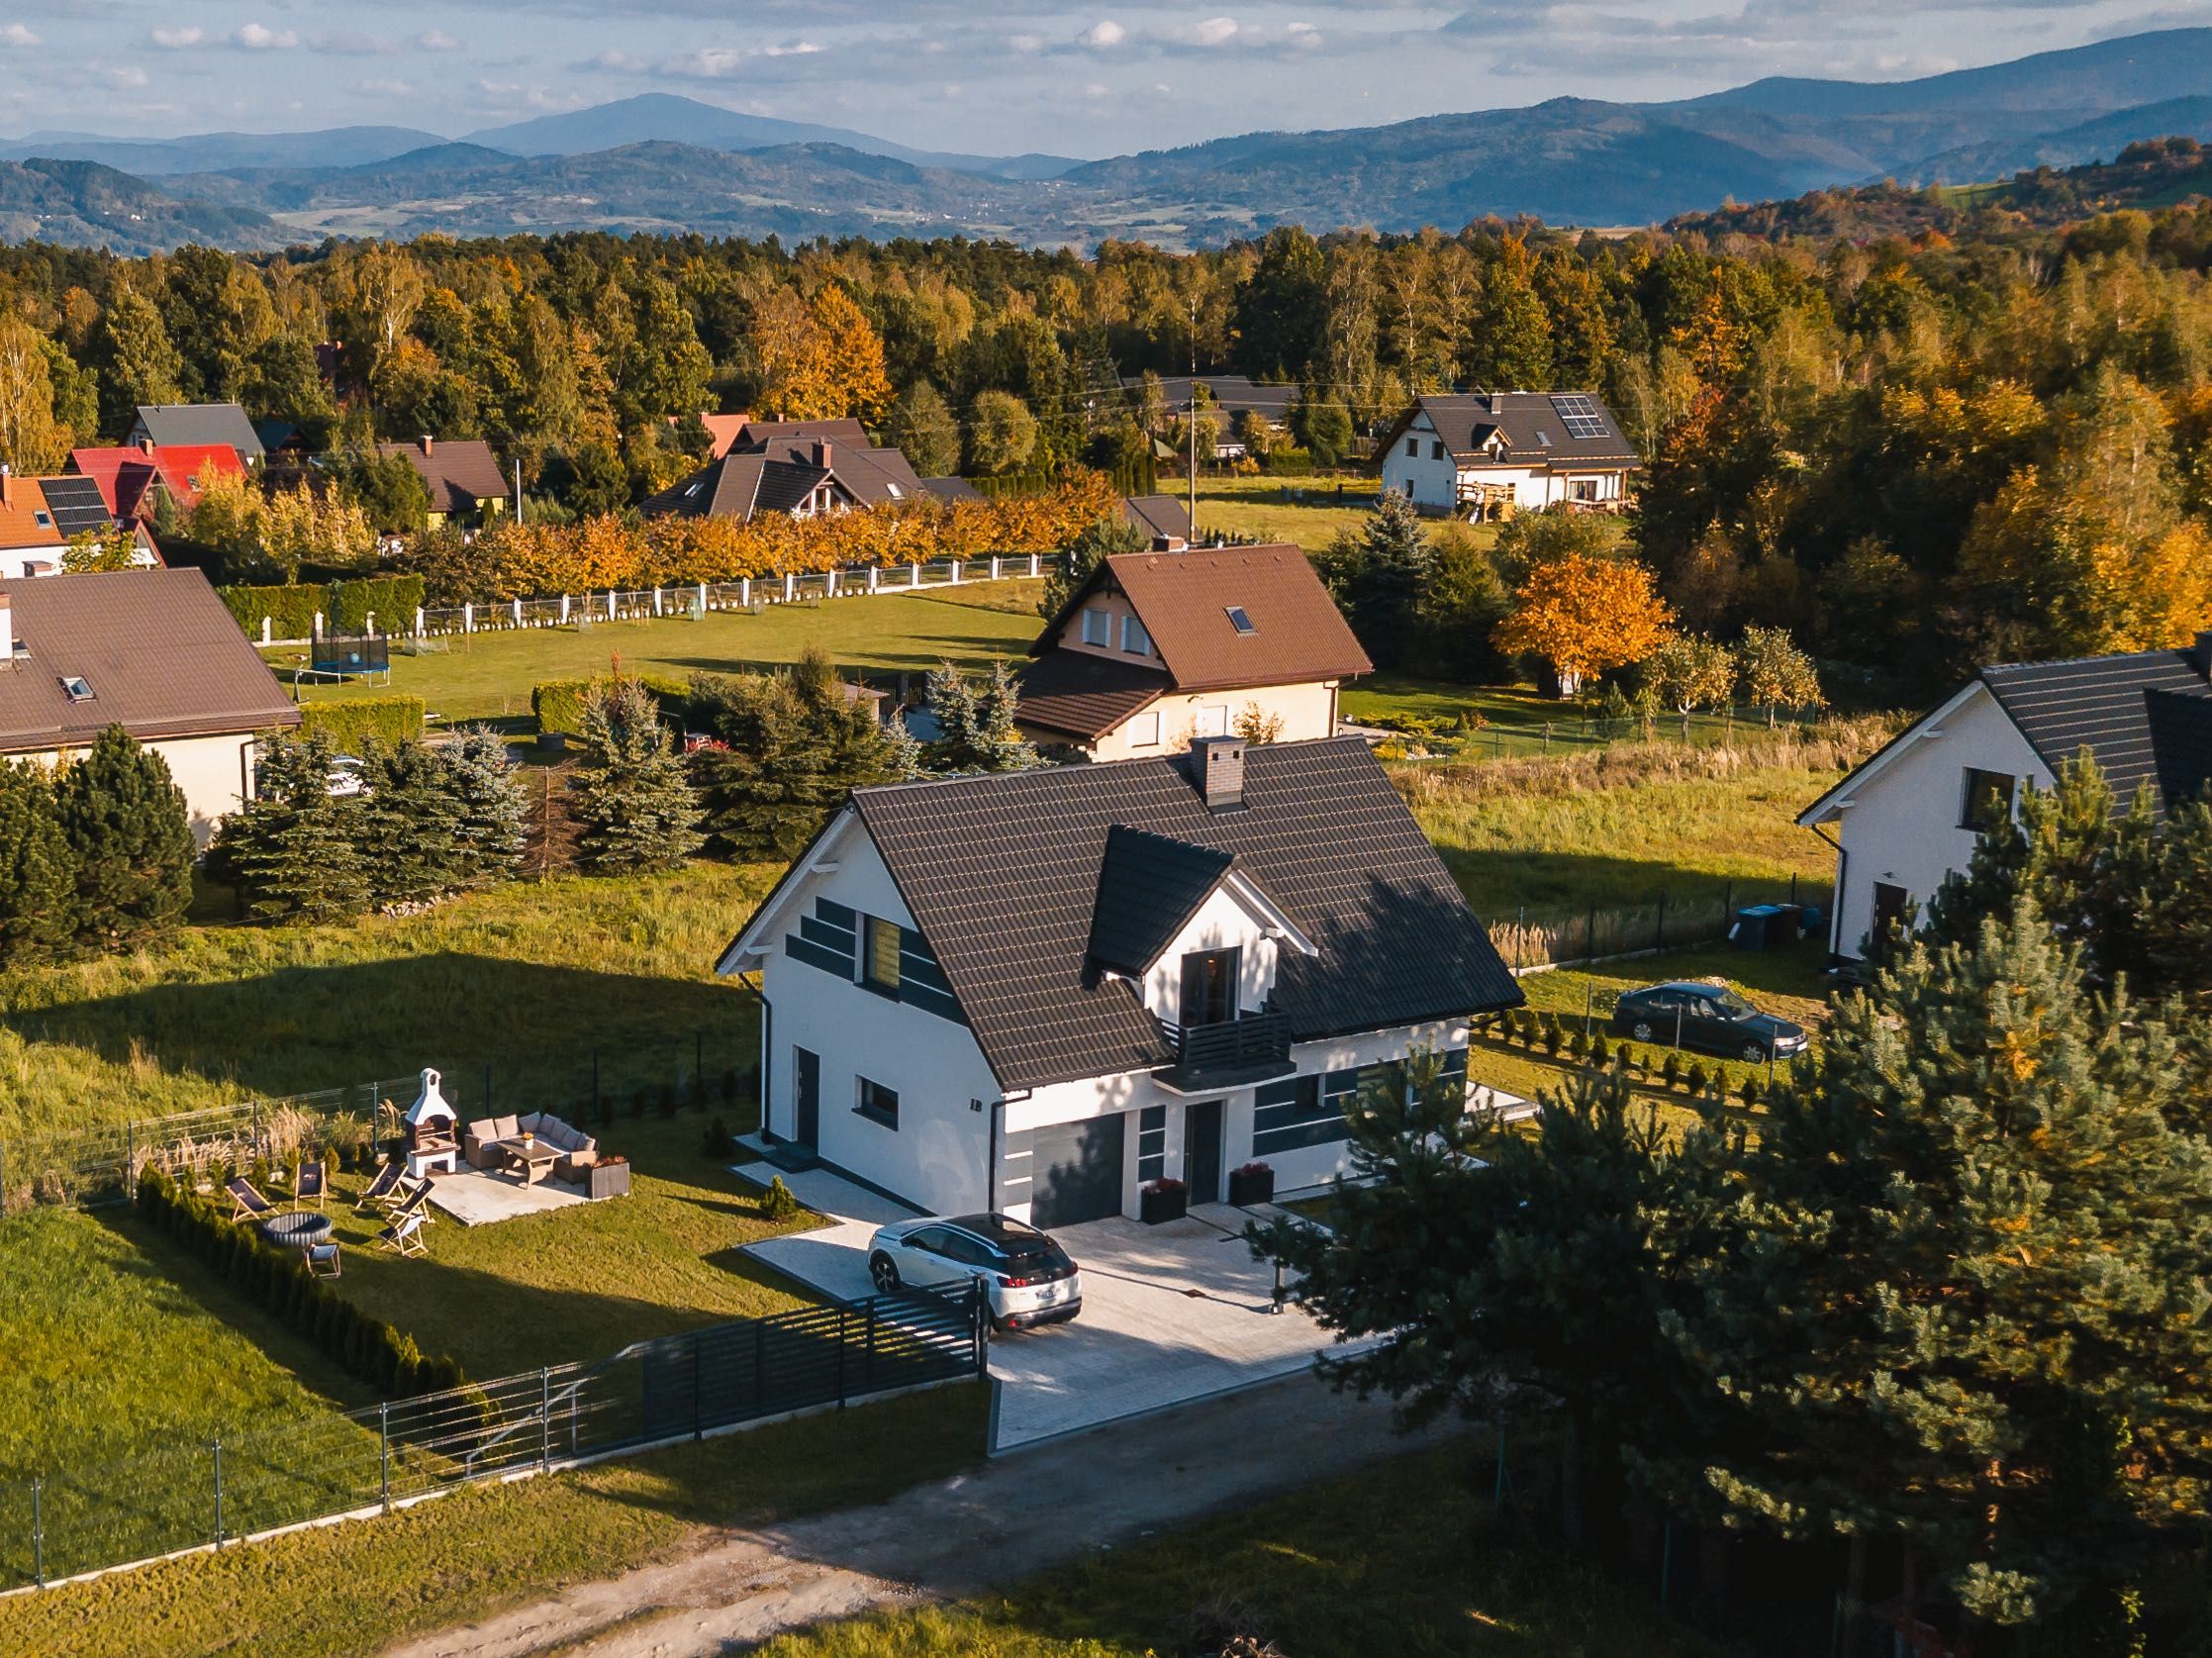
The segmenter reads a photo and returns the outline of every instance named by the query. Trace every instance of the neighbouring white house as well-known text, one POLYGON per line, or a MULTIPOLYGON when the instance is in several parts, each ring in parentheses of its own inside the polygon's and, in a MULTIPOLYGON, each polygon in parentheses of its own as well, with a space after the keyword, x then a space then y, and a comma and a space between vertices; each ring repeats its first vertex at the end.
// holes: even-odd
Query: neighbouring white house
POLYGON ((1966 868, 1981 829, 2013 814, 2025 787, 2049 789, 2065 764, 2085 749, 2093 756, 2123 810, 2146 785, 2157 811, 2200 793, 2212 780, 2212 632, 2188 647, 1987 668, 1813 802, 1796 820, 1836 845, 1838 866, 1830 951, 1838 961, 1855 962, 1914 905, 1923 910, 1948 876, 1966 868))
POLYGON ((1641 461, 1606 405, 1587 393, 1514 392, 1423 395, 1401 413, 1377 445, 1372 462, 1380 468, 1383 489, 1405 495, 1425 511, 1456 516, 1494 517, 1504 510, 1541 510, 1559 505, 1610 511, 1625 506, 1641 461))
POLYGON ((0 586, 0 758, 55 763, 90 746, 104 728, 117 724, 165 760, 185 800, 196 841, 204 845, 221 818, 252 795, 254 736, 272 729, 298 727, 301 716, 200 570, 186 567, 72 574, 0 586))
POLYGON ((1183 755, 862 788, 801 856, 721 958, 718 972, 754 978, 763 1004, 761 1066, 765 1131, 926 1212, 998 1211, 1046 1226, 1140 1213, 1140 1188, 1162 1178, 1185 1181, 1191 1204, 1221 1201, 1230 1171, 1263 1160, 1286 1192, 1347 1171, 1345 1109, 1365 1079, 1427 1047, 1464 1080, 1470 1022, 1523 1000, 1482 926, 1366 745, 1355 737, 1258 746, 1210 737, 1183 755))
POLYGON ((1164 536, 1150 552, 1106 557, 1039 634, 1018 682, 1017 724, 1040 746, 1063 757, 1102 760, 1182 750, 1196 738, 1229 734, 1258 723, 1274 726, 1273 740, 1295 741, 1335 735, 1340 682, 1374 669, 1304 553, 1293 544, 1191 548, 1164 536))

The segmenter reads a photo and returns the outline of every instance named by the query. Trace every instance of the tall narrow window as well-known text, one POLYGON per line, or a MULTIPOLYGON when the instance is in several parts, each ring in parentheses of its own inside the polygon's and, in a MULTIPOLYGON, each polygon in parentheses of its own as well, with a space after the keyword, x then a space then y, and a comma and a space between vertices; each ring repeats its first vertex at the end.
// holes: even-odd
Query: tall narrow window
POLYGON ((1406 444, 1406 453, 1409 458, 1418 458, 1419 452, 1419 439, 1415 438, 1408 438, 1406 444))
POLYGON ((1121 621, 1121 638, 1120 647, 1123 652, 1132 654, 1149 655, 1151 651, 1151 642, 1147 632, 1141 622, 1134 616, 1124 616, 1121 621))
POLYGON ((1112 641, 1112 620, 1108 611, 1094 608, 1083 611, 1082 637, 1085 644, 1109 649, 1112 641))
POLYGON ((896 996, 901 984, 901 929, 897 923, 873 916, 866 918, 863 982, 870 988, 896 996))
POLYGON ((1166 1106, 1149 1106, 1139 1112, 1137 1172, 1140 1183, 1158 1180, 1164 1176, 1166 1141, 1166 1106))
POLYGON ((1181 1023, 1187 1025, 1218 1024, 1236 1018, 1240 949, 1232 948, 1189 952, 1183 956, 1180 1003, 1181 1023))

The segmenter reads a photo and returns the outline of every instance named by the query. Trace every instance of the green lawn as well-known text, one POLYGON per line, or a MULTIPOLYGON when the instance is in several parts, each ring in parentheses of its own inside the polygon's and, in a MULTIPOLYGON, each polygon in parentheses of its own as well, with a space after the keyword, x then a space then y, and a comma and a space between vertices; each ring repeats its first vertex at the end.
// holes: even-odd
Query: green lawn
POLYGON ((346 1178, 347 1201, 330 1206, 343 1252, 342 1294, 415 1337, 427 1353, 451 1353, 474 1378, 487 1379, 576 1359, 597 1360, 633 1341, 740 1317, 760 1317, 805 1305, 790 1284, 740 1254, 742 1244, 820 1222, 815 1216, 774 1223, 759 1209, 760 1190, 703 1156, 699 1143, 704 1119, 686 1110, 673 1120, 620 1121, 594 1130, 608 1149, 630 1156, 634 1173, 629 1197, 472 1227, 442 1217, 427 1227, 428 1254, 404 1258, 372 1244, 381 1217, 355 1215, 346 1178))
MULTIPOLYGON (((1312 552, 1343 532, 1362 529, 1375 503, 1376 483, 1366 478, 1343 480, 1341 501, 1336 478, 1279 479, 1264 477, 1201 477, 1199 489, 1198 528, 1202 535, 1217 532, 1297 544, 1312 552)), ((1162 472, 1160 490, 1184 498, 1185 486, 1162 472)))
MULTIPOLYGON (((306 702, 413 693, 443 721, 528 721, 534 684, 604 672, 617 654, 627 669, 683 677, 696 672, 732 672, 756 664, 794 662, 810 643, 818 643, 843 667, 925 672, 944 660, 973 664, 1021 653, 1041 626, 1033 608, 1043 583, 1007 581, 917 593, 766 606, 755 612, 714 612, 697 621, 681 618, 476 634, 430 640, 425 655, 393 655, 391 684, 308 687, 300 693, 306 702)), ((304 655, 299 648, 273 647, 263 653, 282 678, 304 655)))
POLYGON ((40 1594, 0 1599, 0 1651, 107 1658, 162 1658, 185 1652, 283 1652, 291 1658, 348 1658, 664 1558, 700 1536, 703 1526, 761 1526, 811 1513, 881 1501, 914 1484, 950 1475, 982 1455, 989 1395, 980 1385, 961 1385, 784 1422, 563 1475, 470 1489, 391 1515, 227 1549, 40 1594))
MULTIPOLYGON (((1644 735, 1632 722, 1599 722, 1587 717, 1574 703, 1543 695, 1531 685, 1472 686, 1381 673, 1346 684, 1340 696, 1344 720, 1386 727, 1406 719, 1435 722, 1448 729, 1433 739, 1439 748, 1476 759, 1570 754, 1644 735)), ((1655 723, 1653 738, 1706 744, 1726 741, 1742 725, 1726 716, 1700 713, 1687 718, 1674 717, 1655 723)))
POLYGON ((8 1220, 0 1231, 0 1482, 89 1468, 162 1443, 195 1446, 243 1423, 292 1420, 369 1402, 368 1391, 241 1295, 123 1208, 98 1214, 52 1208, 8 1220))
POLYGON ((997 1595, 941 1608, 855 1619, 780 1638, 759 1649, 763 1658, 1144 1658, 1154 1654, 1216 1653, 1235 1635, 1253 1636, 1296 1658, 1372 1658, 1378 1654, 1539 1655, 1545 1658, 1688 1658, 1717 1650, 1695 1636, 1662 1622, 1620 1587, 1540 1549, 1518 1548, 1493 1526, 1487 1482, 1489 1460, 1465 1440, 1295 1492, 1259 1506, 1088 1556, 997 1595))

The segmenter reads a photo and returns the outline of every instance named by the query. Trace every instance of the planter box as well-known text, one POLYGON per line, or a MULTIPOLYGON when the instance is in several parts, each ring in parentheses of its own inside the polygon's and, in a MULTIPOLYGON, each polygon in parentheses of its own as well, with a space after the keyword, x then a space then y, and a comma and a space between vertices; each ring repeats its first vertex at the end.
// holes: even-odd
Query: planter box
POLYGON ((1228 1175, 1228 1203, 1234 1207, 1249 1207, 1273 1202, 1275 1187, 1274 1171, 1269 1167, 1251 1171, 1235 1170, 1228 1175))
POLYGON ((1170 1188, 1159 1189, 1147 1188, 1140 1190, 1140 1219, 1146 1224, 1156 1224, 1184 1218, 1187 1212, 1188 1189, 1181 1185, 1170 1188))
POLYGON ((625 1158, 612 1158, 595 1162, 587 1172, 585 1184, 587 1198, 595 1200, 629 1194, 630 1189, 630 1167, 625 1158))

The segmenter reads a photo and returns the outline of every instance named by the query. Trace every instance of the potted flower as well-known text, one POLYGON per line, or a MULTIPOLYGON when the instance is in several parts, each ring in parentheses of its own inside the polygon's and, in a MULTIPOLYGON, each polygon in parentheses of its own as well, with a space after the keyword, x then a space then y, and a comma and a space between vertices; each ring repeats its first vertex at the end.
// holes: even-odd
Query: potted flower
POLYGON ((1162 1177, 1145 1183, 1140 1189, 1140 1219, 1144 1223, 1157 1224, 1185 1217, 1187 1209, 1187 1186, 1181 1179, 1162 1177))
POLYGON ((1228 1182, 1228 1201, 1234 1207, 1249 1207, 1273 1202, 1276 1179, 1271 1166, 1263 1161, 1252 1161, 1231 1172, 1228 1182))

